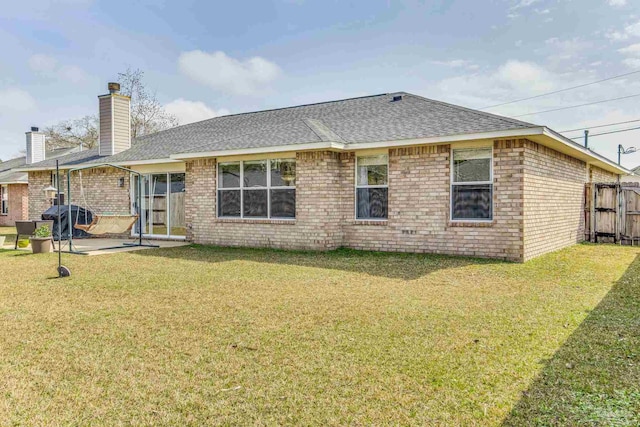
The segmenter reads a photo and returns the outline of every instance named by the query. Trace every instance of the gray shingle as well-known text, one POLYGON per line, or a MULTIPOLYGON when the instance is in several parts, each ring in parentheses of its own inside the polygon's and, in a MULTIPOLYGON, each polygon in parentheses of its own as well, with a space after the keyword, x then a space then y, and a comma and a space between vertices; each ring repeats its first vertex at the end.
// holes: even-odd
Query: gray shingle
MULTIPOLYGON (((277 109, 218 117, 174 128, 137 138, 130 149, 110 157, 99 157, 88 152, 80 153, 82 158, 65 156, 64 165, 83 162, 98 162, 122 163, 156 159, 167 159, 174 154, 302 144, 313 142, 330 141, 348 143, 362 143, 404 139, 422 138, 527 128, 535 126, 529 123, 432 100, 403 92, 393 93, 277 109), (401 101, 393 101, 393 96, 403 96, 401 101)), ((49 160, 33 165, 33 167, 51 167, 49 160)))

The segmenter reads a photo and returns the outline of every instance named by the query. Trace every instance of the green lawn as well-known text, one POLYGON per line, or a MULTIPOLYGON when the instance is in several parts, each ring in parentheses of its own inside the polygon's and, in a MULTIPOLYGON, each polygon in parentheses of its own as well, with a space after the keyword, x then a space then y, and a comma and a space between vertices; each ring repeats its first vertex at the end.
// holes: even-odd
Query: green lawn
POLYGON ((640 416, 640 248, 580 245, 524 264, 424 255, 399 255, 345 251, 317 253, 195 247, 154 250, 89 257, 64 255, 64 262, 74 272, 71 278, 55 279, 56 254, 31 255, 24 252, 0 251, 0 425, 250 425, 577 425, 639 425, 640 416))

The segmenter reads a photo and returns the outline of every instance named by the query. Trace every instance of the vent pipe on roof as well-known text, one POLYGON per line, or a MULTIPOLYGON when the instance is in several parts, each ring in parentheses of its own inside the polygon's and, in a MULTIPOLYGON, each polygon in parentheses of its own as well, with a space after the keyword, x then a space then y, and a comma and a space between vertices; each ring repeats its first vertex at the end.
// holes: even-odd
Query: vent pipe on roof
POLYGON ((585 130, 584 133, 584 147, 587 148, 588 148, 588 140, 589 130, 585 130))
POLYGON ((99 138, 98 151, 100 156, 108 156, 117 154, 130 148, 131 144, 130 97, 120 94, 120 84, 115 82, 109 82, 108 87, 109 93, 98 97, 99 101, 99 138))
POLYGON ((403 98, 403 96, 401 95, 394 95, 392 99, 392 102, 397 102, 402 100, 403 98))
POLYGON ((34 126, 29 132, 26 132, 26 164, 30 164, 39 162, 45 160, 45 133, 39 132, 39 128, 34 126))

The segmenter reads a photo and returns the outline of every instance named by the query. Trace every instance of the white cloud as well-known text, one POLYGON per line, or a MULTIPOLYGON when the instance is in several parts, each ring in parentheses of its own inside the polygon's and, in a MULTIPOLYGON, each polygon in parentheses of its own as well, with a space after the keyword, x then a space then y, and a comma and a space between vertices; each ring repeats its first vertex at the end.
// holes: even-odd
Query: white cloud
POLYGON ((29 58, 28 63, 31 70, 37 73, 50 73, 54 71, 57 65, 57 62, 55 58, 51 56, 43 54, 35 54, 29 58))
POLYGON ((229 111, 225 109, 214 110, 201 101, 190 101, 182 98, 178 98, 165 105, 165 110, 169 113, 177 117, 181 125, 208 119, 215 117, 229 114, 229 111))
POLYGON ((631 37, 640 37, 640 21, 626 26, 621 30, 612 30, 605 34, 606 37, 613 41, 622 41, 627 40, 631 37))
POLYGON ((270 83, 280 76, 282 70, 276 64, 261 57, 254 57, 244 60, 240 60, 230 57, 221 51, 210 53, 197 50, 182 53, 178 60, 178 69, 185 75, 195 81, 221 91, 239 95, 250 95, 259 93, 270 83))
POLYGON ((81 68, 77 66, 73 65, 61 66, 57 71, 58 76, 63 79, 75 84, 80 84, 85 82, 88 80, 88 76, 85 71, 81 68))
POLYGON ((636 43, 638 44, 633 44, 628 46, 624 48, 618 49, 618 53, 619 52, 626 55, 640 55, 640 43, 636 43))
POLYGON ((522 88, 527 87, 539 91, 551 90, 553 88, 552 79, 550 73, 535 63, 515 60, 510 60, 498 68, 496 75, 499 80, 509 86, 515 88, 522 88))
POLYGON ((550 9, 546 8, 548 9, 535 9, 536 14, 545 15, 550 13, 550 9))
POLYGON ((627 2, 626 0, 607 0, 607 3, 610 5, 615 7, 620 6, 624 6, 628 3, 627 2))
POLYGON ((4 89, 0 89, 0 112, 8 115, 12 113, 29 111, 35 108, 36 102, 34 98, 27 92, 21 89, 13 87, 11 87, 4 89))
POLYGON ((55 78, 67 81, 76 84, 86 83, 90 78, 83 69, 75 65, 59 65, 57 59, 49 55, 43 54, 33 54, 28 61, 28 65, 33 72, 40 76, 48 78, 55 78))
POLYGON ((452 68, 463 68, 469 70, 476 70, 480 68, 480 66, 469 60, 459 59, 455 59, 451 60, 441 61, 437 60, 431 61, 432 64, 444 66, 452 68))
POLYGON ((534 4, 539 2, 541 0, 521 0, 515 4, 515 5, 511 8, 515 10, 516 9, 528 7, 534 4))
POLYGON ((622 61, 622 63, 625 65, 631 68, 640 68, 640 58, 627 58, 622 61))

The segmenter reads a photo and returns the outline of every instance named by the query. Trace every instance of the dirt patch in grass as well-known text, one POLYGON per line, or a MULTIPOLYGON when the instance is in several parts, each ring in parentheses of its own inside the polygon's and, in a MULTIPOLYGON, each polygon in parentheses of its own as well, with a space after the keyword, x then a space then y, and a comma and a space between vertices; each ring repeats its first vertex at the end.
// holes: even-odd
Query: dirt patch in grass
MULTIPOLYGON (((366 253, 345 250, 325 253, 191 247, 134 252, 97 257, 64 256, 74 276, 61 280, 55 278, 56 254, 28 255, 11 251, 0 252, 4 280, 0 286, 0 424, 140 424, 183 425, 222 424, 305 424, 498 425, 515 412, 525 414, 536 409, 520 409, 522 393, 533 388, 548 370, 548 363, 568 343, 620 279, 639 253, 637 248, 581 245, 522 264, 439 256, 366 253)), ((609 386, 633 400, 626 383, 611 382, 609 386)), ((582 400, 582 407, 598 405, 597 393, 582 400)))

